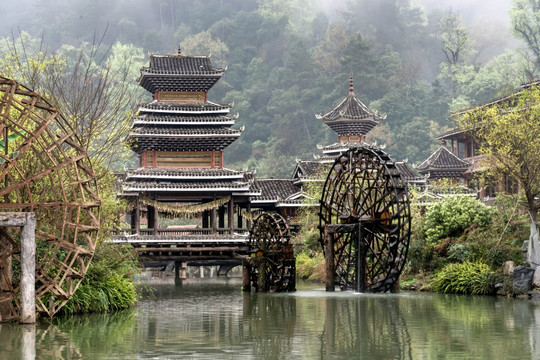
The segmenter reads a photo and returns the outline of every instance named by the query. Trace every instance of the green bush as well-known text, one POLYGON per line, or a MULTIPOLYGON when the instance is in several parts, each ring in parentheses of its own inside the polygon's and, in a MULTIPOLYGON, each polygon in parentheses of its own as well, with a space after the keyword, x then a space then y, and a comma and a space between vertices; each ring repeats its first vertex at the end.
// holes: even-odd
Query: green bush
POLYGON ((297 277, 306 280, 312 280, 323 281, 325 277, 325 263, 324 256, 320 253, 316 253, 315 255, 311 256, 304 252, 301 252, 296 257, 296 269, 297 277))
POLYGON ((448 237, 456 237, 461 235, 469 226, 475 225, 482 227, 486 227, 491 223, 494 213, 494 209, 490 208, 474 198, 467 196, 456 196, 445 198, 441 201, 429 206, 426 210, 423 226, 424 233, 428 242, 436 245, 439 241, 448 237))
POLYGON ((436 273, 431 285, 433 290, 437 292, 447 293, 470 294, 488 294, 493 292, 494 280, 495 274, 487 264, 480 262, 466 262, 461 264, 457 263, 449 264, 436 273))
POLYGON ((67 314, 97 312, 105 312, 127 308, 135 304, 138 298, 133 280, 133 276, 138 269, 137 259, 136 254, 131 246, 116 245, 101 243, 96 249, 95 255, 81 284, 76 291, 73 296, 60 311, 60 314, 67 314))
POLYGON ((454 243, 449 246, 447 254, 447 257, 450 262, 456 262, 461 263, 474 260, 473 257, 473 252, 470 245, 466 243, 460 243, 454 243))

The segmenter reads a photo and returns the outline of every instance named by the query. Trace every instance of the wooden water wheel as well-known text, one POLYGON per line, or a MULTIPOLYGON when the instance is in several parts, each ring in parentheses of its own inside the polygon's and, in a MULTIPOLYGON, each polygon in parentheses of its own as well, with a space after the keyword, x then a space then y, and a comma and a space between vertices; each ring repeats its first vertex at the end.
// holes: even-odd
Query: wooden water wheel
POLYGON ((263 213, 256 218, 252 226, 249 237, 252 256, 244 262, 244 268, 248 270, 250 283, 257 291, 264 292, 282 292, 295 290, 295 259, 292 245, 289 241, 291 236, 288 223, 282 216, 276 213, 263 213))
MULTIPOLYGON (((70 298, 83 278, 94 253, 99 225, 100 202, 95 176, 86 151, 81 145, 73 131, 55 108, 37 94, 12 80, 0 77, 0 184, 0 212, 34 212, 36 217, 36 307, 39 312, 49 316, 54 315, 70 298)), ((19 310, 18 296, 19 290, 18 268, 20 260, 17 228, 0 228, 0 312, 4 320, 17 317, 19 310)))
POLYGON ((320 238, 325 254, 327 265, 327 290, 332 290, 335 283, 343 289, 352 289, 363 292, 384 292, 393 288, 397 281, 405 263, 410 237, 410 208, 405 184, 393 162, 383 150, 367 146, 351 149, 339 156, 335 161, 327 177, 323 190, 320 205, 320 238))

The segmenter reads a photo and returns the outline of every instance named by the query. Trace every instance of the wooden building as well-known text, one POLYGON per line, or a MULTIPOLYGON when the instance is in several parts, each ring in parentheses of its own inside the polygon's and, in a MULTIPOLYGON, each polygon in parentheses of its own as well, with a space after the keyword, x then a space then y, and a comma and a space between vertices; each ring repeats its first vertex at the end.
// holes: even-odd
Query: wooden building
MULTIPOLYGON (((246 242, 248 220, 243 218, 242 212, 250 209, 250 196, 261 195, 254 185, 254 173, 229 169, 223 165, 223 151, 240 136, 244 129, 233 128, 238 115, 230 115, 231 105, 214 103, 208 99, 208 92, 224 73, 226 69, 212 66, 209 56, 188 56, 181 54, 179 50, 177 55, 151 55, 149 66, 141 69, 139 84, 153 95, 153 100, 140 106, 128 137, 129 146, 139 157, 139 168, 128 171, 121 182, 120 196, 128 200, 132 208, 129 218, 131 227, 122 240, 137 243, 174 244, 204 242, 223 243, 246 242), (162 227, 159 220, 164 215, 175 218, 191 217, 191 224, 186 226, 162 227), (140 221, 146 215, 147 228, 143 228, 140 221)), ((183 254, 179 250, 174 254, 183 254)))
POLYGON ((415 168, 420 174, 426 176, 427 180, 434 181, 444 179, 450 180, 457 185, 459 183, 459 179, 463 177, 464 172, 470 167, 470 163, 460 158, 446 147, 446 142, 443 140, 440 147, 424 161, 415 168))

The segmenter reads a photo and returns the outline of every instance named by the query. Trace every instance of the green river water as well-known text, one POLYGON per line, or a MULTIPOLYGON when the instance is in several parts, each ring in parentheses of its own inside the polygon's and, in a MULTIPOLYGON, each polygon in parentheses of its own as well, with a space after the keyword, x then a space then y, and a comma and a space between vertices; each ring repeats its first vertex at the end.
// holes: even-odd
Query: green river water
POLYGON ((540 301, 494 297, 462 296, 404 292, 396 294, 358 294, 347 292, 326 293, 321 285, 298 284, 298 292, 283 294, 243 293, 240 289, 240 279, 192 279, 179 286, 171 282, 146 286, 153 288, 153 294, 144 296, 135 308, 115 313, 59 318, 34 325, 0 324, 0 359, 264 359, 540 359, 540 301))

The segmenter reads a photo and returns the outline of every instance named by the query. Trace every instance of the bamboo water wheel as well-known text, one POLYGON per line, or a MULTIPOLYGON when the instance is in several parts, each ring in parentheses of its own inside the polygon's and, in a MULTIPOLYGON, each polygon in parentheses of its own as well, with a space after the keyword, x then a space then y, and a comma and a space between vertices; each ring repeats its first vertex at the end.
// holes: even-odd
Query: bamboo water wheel
POLYGON ((388 155, 381 150, 367 146, 351 149, 339 156, 335 161, 326 179, 322 194, 319 217, 320 238, 325 254, 327 265, 327 273, 332 273, 327 280, 327 286, 339 285, 343 289, 352 289, 363 292, 383 292, 393 289, 403 268, 408 250, 410 235, 410 210, 406 186, 399 172, 388 155))
POLYGON ((295 259, 292 244, 290 244, 290 239, 291 235, 288 223, 282 216, 276 213, 263 213, 255 219, 251 229, 249 237, 252 256, 244 262, 244 268, 248 270, 250 283, 257 291, 264 292, 283 292, 295 290, 295 259))
MULTIPOLYGON (((100 202, 96 180, 89 158, 74 132, 54 107, 37 94, 12 80, 0 76, 0 183, 0 212, 34 212, 36 217, 36 311, 51 317, 71 298, 84 276, 94 253, 99 225, 100 202)), ((5 321, 19 316, 19 280, 20 250, 18 228, 0 228, 0 314, 5 321)))

